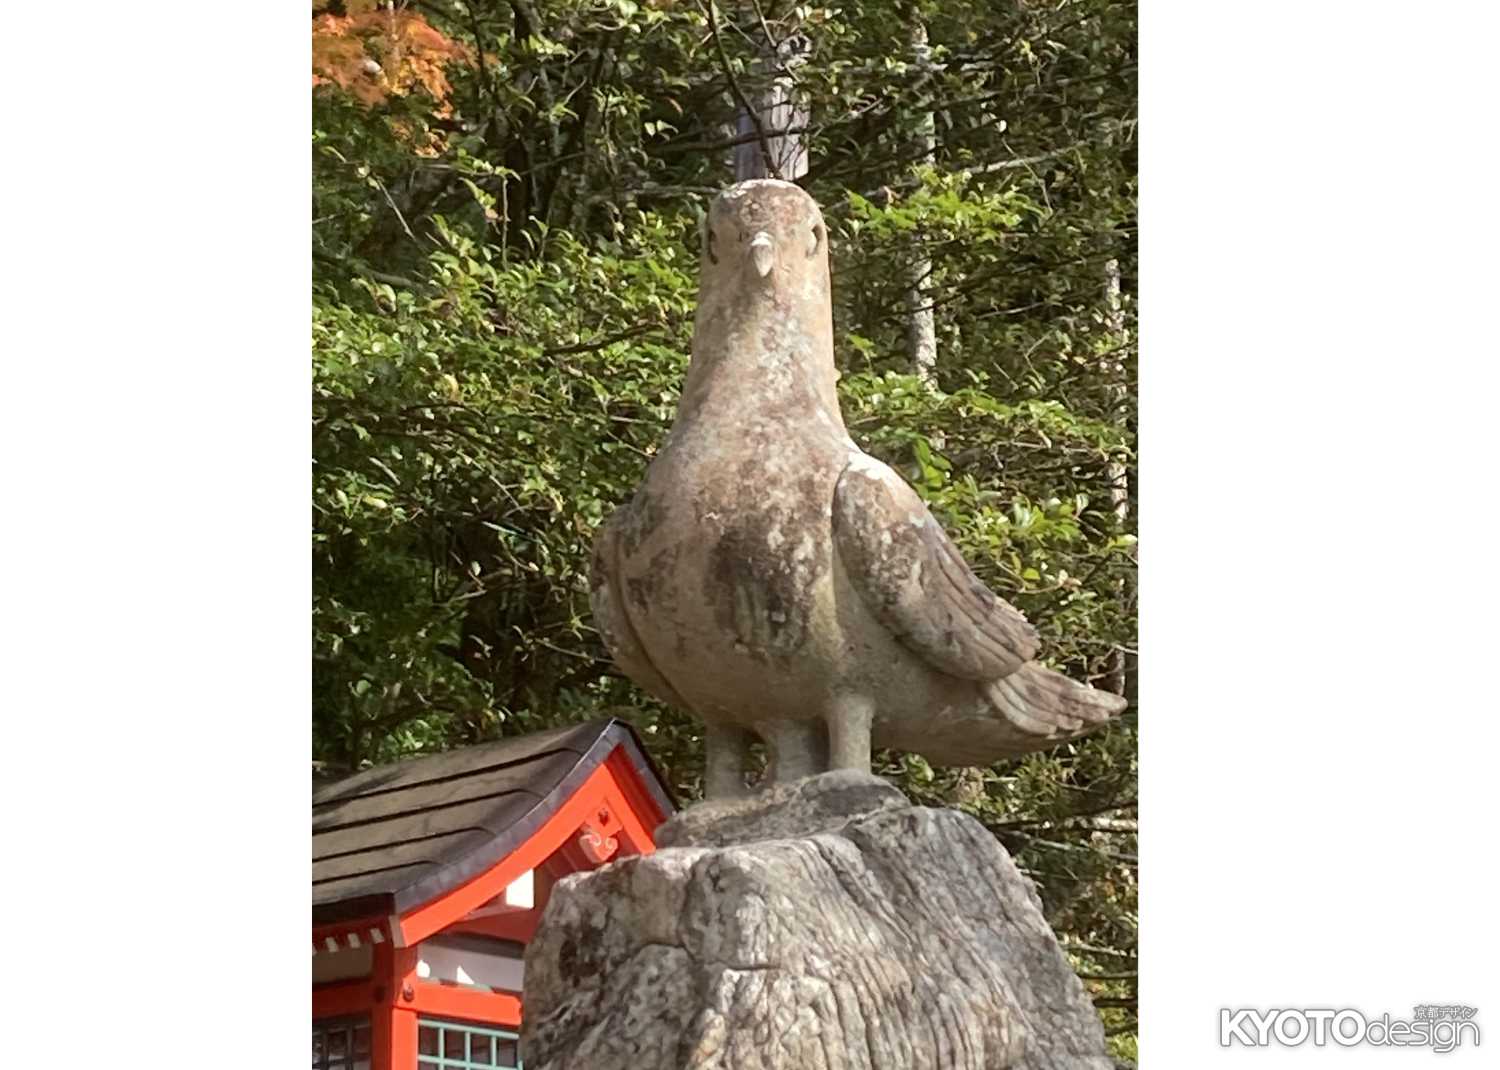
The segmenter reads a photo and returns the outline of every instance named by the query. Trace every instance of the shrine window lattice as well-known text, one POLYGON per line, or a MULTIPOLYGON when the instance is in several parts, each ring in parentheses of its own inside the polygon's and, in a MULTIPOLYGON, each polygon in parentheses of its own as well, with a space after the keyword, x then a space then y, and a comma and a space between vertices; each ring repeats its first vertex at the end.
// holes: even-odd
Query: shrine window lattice
POLYGON ((316 1020, 312 1024, 312 1070, 371 1070, 371 1037, 368 1017, 316 1020))
POLYGON ((418 1070, 521 1070, 518 1034, 511 1031, 470 1023, 445 1020, 421 1018, 418 1030, 418 1070))

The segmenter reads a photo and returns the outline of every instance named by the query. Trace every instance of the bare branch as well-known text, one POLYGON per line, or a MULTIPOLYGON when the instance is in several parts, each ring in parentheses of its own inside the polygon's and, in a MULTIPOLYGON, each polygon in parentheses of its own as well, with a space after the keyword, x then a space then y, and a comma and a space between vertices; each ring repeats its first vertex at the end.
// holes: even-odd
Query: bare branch
POLYGON ((408 224, 404 216, 384 184, 371 173, 370 179, 380 191, 400 222, 402 228, 406 234, 413 242, 420 243, 408 224))
POLYGON ((1134 952, 1128 952, 1115 949, 1080 943, 1062 943, 1063 950, 1083 954, 1094 955, 1103 957, 1134 961, 1137 957, 1134 952))
POLYGON ((622 341, 661 329, 661 325, 652 323, 639 325, 610 335, 584 342, 563 346, 543 349, 543 356, 557 356, 598 350, 622 341))

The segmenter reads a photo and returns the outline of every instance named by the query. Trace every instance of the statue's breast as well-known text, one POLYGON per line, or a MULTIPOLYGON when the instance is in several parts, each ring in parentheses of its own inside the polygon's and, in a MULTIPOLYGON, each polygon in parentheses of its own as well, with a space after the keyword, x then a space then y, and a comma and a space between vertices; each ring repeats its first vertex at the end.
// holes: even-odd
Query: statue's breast
POLYGON ((648 630, 661 629, 661 641, 710 656, 741 655, 763 662, 796 657, 816 637, 819 599, 826 602, 832 565, 831 507, 835 483, 844 463, 843 447, 831 437, 792 436, 764 423, 740 426, 732 436, 721 424, 705 435, 690 425, 677 427, 621 520, 624 592, 633 616, 648 630))
POLYGON ((735 650, 761 659, 796 654, 812 634, 820 582, 827 578, 831 565, 831 534, 828 510, 833 484, 813 465, 794 469, 773 456, 745 456, 733 475, 733 482, 708 495, 714 504, 701 531, 704 565, 698 593, 712 611, 718 628, 732 639, 735 650))

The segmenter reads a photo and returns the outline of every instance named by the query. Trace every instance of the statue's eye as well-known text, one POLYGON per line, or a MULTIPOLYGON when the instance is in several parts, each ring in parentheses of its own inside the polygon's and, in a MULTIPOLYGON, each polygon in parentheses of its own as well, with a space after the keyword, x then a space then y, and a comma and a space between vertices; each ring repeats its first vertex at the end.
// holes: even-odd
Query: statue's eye
POLYGON ((819 223, 812 226, 813 241, 807 257, 811 258, 817 254, 824 239, 824 229, 823 224, 819 223))

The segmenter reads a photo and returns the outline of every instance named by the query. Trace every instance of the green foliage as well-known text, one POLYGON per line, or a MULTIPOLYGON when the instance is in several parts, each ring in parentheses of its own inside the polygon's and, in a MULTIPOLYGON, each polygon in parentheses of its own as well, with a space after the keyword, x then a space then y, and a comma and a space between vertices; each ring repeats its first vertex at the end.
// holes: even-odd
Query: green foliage
MULTIPOLYGON (((409 9, 403 31, 424 48, 399 80, 386 44, 381 87, 367 86, 344 23, 323 22, 329 77, 313 91, 314 757, 347 768, 616 712, 631 719, 685 801, 700 793, 702 742, 698 723, 653 702, 614 672, 589 621, 586 584, 593 532, 630 493, 672 419, 690 344, 702 215, 709 196, 729 181, 731 95, 699 7, 666 0, 474 1, 409 9)), ((867 4, 839 9, 773 3, 720 12, 722 42, 745 89, 759 85, 753 43, 804 33, 814 57, 796 73, 809 105, 810 188, 829 221, 842 401, 851 435, 913 482, 983 579, 1037 622, 1051 664, 1080 678, 1115 680, 1135 645, 1133 515, 1111 490, 1134 490, 1134 7, 1097 0, 1058 4, 867 4), (934 311, 939 355, 935 385, 916 378, 908 352, 910 265, 929 265, 922 295, 934 311), (919 63, 908 37, 915 11, 927 20, 931 60, 919 63), (932 161, 912 146, 929 114, 938 133, 932 161), (1118 266, 1120 304, 1105 289, 1109 262, 1118 266)), ((914 755, 882 755, 880 767, 918 801, 964 808, 989 826, 1037 881, 1051 921, 1076 954, 1121 1056, 1133 1055, 1135 708, 1114 727, 1086 740, 985 770, 934 770, 914 755)))

